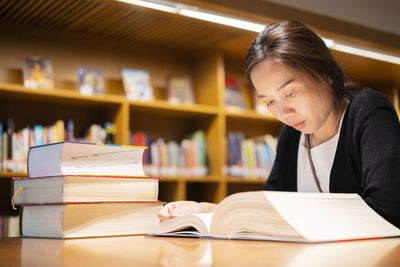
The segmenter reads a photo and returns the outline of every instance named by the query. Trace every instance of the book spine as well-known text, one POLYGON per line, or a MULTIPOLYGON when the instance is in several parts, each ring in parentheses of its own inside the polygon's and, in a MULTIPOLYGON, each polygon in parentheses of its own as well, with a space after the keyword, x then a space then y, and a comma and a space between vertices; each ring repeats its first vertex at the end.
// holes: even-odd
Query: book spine
POLYGON ((33 129, 33 133, 34 145, 44 145, 45 143, 43 131, 43 126, 41 125, 35 125, 33 129))
POLYGON ((141 144, 142 141, 146 146, 151 148, 144 155, 144 161, 145 171, 147 175, 152 176, 178 177, 187 176, 200 177, 206 175, 208 172, 206 151, 205 144, 205 134, 200 130, 178 143, 177 141, 173 140, 166 142, 163 138, 158 138, 155 142, 151 142, 144 133, 145 136, 138 136, 134 133, 132 139, 132 144, 141 144))
POLYGON ((13 142, 14 124, 14 120, 10 118, 7 121, 7 127, 6 131, 7 137, 7 150, 6 165, 7 171, 13 171, 13 161, 12 163, 13 156, 12 151, 13 153, 13 142))
POLYGON ((267 136, 245 139, 243 133, 235 133, 229 132, 227 135, 227 160, 226 173, 231 176, 240 177, 244 179, 266 179, 271 171, 274 162, 274 158, 276 147, 276 139, 271 136, 267 136))
POLYGON ((8 143, 7 136, 8 136, 6 132, 3 132, 3 169, 1 170, 6 171, 7 171, 8 155, 7 149, 8 147, 8 143))

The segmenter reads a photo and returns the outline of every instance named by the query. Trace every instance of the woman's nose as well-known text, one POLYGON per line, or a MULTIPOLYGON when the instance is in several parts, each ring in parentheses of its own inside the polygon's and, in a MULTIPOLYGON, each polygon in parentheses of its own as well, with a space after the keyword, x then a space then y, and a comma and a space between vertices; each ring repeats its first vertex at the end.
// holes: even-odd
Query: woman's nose
POLYGON ((280 117, 283 119, 290 117, 295 113, 295 110, 291 107, 290 106, 283 103, 279 106, 280 117))

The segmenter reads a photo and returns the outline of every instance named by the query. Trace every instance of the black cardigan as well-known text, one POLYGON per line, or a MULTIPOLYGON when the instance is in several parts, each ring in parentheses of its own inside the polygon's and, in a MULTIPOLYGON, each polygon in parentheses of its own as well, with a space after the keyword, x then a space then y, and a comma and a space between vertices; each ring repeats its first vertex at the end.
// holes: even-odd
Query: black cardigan
MULTIPOLYGON (((329 191, 333 193, 357 193, 364 199, 369 206, 391 223, 400 228, 400 124, 396 113, 390 101, 382 94, 371 90, 355 93, 349 103, 343 119, 336 152, 330 175, 329 191)), ((300 132, 288 126, 284 126, 279 137, 275 162, 270 175, 264 186, 264 190, 291 191, 297 191, 297 161, 300 132)))

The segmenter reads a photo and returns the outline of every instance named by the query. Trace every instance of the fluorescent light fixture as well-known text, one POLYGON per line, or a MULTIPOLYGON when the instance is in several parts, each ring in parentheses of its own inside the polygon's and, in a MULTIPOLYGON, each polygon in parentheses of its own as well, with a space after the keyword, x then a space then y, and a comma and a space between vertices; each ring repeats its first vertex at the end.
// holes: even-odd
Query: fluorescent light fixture
POLYGON ((329 48, 331 48, 335 43, 332 39, 322 38, 321 36, 321 38, 325 43, 325 45, 329 48))
POLYGON ((345 44, 332 40, 333 39, 322 38, 328 48, 338 51, 350 54, 356 55, 373 59, 387 62, 395 64, 400 65, 400 57, 398 56, 390 55, 386 53, 382 52, 375 51, 357 47, 350 45, 345 44))
POLYGON ((139 0, 117 0, 117 1, 126 3, 134 5, 143 7, 157 10, 172 13, 176 13, 178 12, 178 8, 174 6, 168 5, 167 6, 167 2, 161 2, 159 3, 151 1, 139 0))
POLYGON ((400 57, 392 55, 385 53, 374 51, 347 45, 334 42, 334 43, 330 48, 334 50, 342 52, 356 55, 373 59, 387 62, 395 64, 400 65, 400 57))
MULTIPOLYGON (((255 32, 259 32, 264 29, 265 25, 237 18, 231 17, 205 9, 201 9, 196 7, 165 0, 116 0, 118 1, 161 11, 178 14, 189 17, 206 21, 220 24, 245 30, 255 32)), ((400 65, 400 56, 390 54, 365 48, 357 47, 332 40, 333 39, 322 38, 328 48, 338 51, 387 62, 400 65)))
POLYGON ((258 32, 262 31, 265 27, 265 25, 243 20, 211 13, 203 11, 196 10, 183 8, 178 11, 178 14, 185 16, 194 18, 206 21, 220 24, 241 29, 249 31, 258 32))
POLYGON ((181 15, 224 25, 241 29, 255 32, 259 32, 264 29, 265 25, 252 22, 236 18, 226 16, 222 14, 212 13, 207 10, 200 10, 199 8, 174 2, 162 0, 155 0, 151 1, 141 0, 117 0, 117 1, 148 8, 166 12, 171 13, 176 13, 181 15))

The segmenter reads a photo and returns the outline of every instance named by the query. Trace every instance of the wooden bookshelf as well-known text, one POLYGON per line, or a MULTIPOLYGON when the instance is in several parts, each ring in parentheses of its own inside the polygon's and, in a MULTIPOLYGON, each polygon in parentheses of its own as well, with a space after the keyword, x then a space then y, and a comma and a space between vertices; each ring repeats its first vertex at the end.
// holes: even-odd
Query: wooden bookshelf
POLYGON ((17 177, 26 177, 27 175, 27 173, 21 172, 0 172, 0 178, 4 178, 17 177))
MULTIPOLYGON (((278 135, 282 124, 274 118, 253 111, 252 94, 243 71, 244 55, 256 34, 245 31, 166 13, 137 7, 114 1, 80 1, 68 0, 59 5, 56 0, 40 1, 32 5, 14 0, 4 4, 11 8, 0 19, 0 33, 2 37, 0 44, 0 122, 14 117, 16 130, 26 126, 38 124, 49 125, 60 119, 74 119, 77 134, 93 123, 113 122, 117 129, 115 144, 129 144, 129 131, 143 131, 153 138, 162 137, 167 140, 180 140, 195 130, 202 129, 206 134, 210 174, 201 178, 160 177, 160 200, 165 201, 187 199, 218 202, 229 194, 246 190, 260 190, 264 181, 245 180, 222 175, 226 157, 225 136, 228 131, 242 131, 247 138, 267 134, 278 135), (22 86, 22 73, 20 59, 22 55, 30 56, 38 55, 52 61, 56 90, 27 89, 22 86), (133 102, 125 99, 119 71, 123 67, 149 70, 156 100, 149 102, 133 102), (166 78, 171 75, 192 76, 196 104, 175 106, 168 103, 166 93, 166 78), (76 70, 78 66, 98 67, 102 69, 106 90, 105 95, 81 96, 77 90, 77 79, 76 70), (239 80, 245 96, 247 110, 233 110, 224 108, 224 81, 226 76, 233 76, 239 80), (45 4, 47 12, 37 7, 45 4), (18 7, 21 12, 11 12, 18 7)), ((371 85, 375 89, 381 89, 399 108, 400 66, 335 52, 335 56, 346 72, 346 77, 371 85)), ((2 172, 0 178, 5 179, 26 174, 2 172)))

